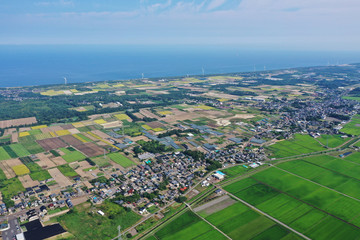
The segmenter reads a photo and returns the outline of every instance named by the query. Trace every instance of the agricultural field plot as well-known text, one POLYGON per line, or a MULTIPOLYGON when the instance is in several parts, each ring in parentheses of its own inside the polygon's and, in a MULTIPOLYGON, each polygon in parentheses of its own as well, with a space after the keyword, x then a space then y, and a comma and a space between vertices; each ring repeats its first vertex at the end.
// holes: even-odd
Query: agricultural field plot
POLYGON ((320 151, 324 150, 325 148, 318 142, 315 139, 308 135, 295 134, 295 135, 294 139, 281 141, 276 143, 276 144, 269 146, 268 148, 272 153, 272 157, 279 158, 286 157, 303 154, 320 151))
POLYGON ((30 175, 31 179, 41 181, 46 180, 51 178, 51 177, 47 170, 42 169, 37 163, 31 162, 29 162, 25 163, 24 161, 24 163, 30 171, 30 175))
POLYGON ((333 171, 311 163, 311 160, 308 161, 298 160, 297 161, 287 162, 276 165, 280 168, 320 184, 336 190, 343 193, 356 198, 360 199, 360 180, 347 176, 336 171, 333 171))
POLYGON ((31 140, 25 140, 25 141, 21 139, 20 138, 20 142, 25 149, 31 154, 35 154, 39 153, 44 152, 44 150, 40 145, 35 142, 35 139, 31 140))
POLYGON ((59 187, 66 187, 70 185, 72 185, 71 181, 60 172, 59 169, 55 168, 51 168, 53 169, 49 169, 49 174, 50 174, 52 178, 54 178, 56 182, 61 186, 59 187))
POLYGON ((72 136, 84 143, 88 142, 92 142, 92 140, 84 135, 80 133, 76 134, 75 134, 72 136))
POLYGON ((349 155, 344 158, 345 160, 360 164, 360 152, 356 152, 354 153, 353 153, 349 155))
POLYGON ((9 146, 18 157, 22 157, 26 156, 31 155, 23 145, 18 143, 19 144, 13 144, 9 145, 9 146))
POLYGON ((34 136, 36 140, 41 140, 46 139, 54 137, 48 132, 49 133, 44 133, 38 134, 34 136))
POLYGON ((360 174, 359 176, 360 169, 360 165, 354 162, 341 159, 330 156, 324 155, 323 156, 304 158, 303 160, 316 165, 333 171, 344 175, 353 178, 360 180, 360 174))
POLYGON ((51 139, 37 140, 37 141, 43 148, 43 149, 47 151, 64 147, 68 146, 67 145, 67 144, 63 142, 60 138, 49 138, 51 139))
POLYGON ((41 168, 45 169, 52 168, 56 166, 54 162, 50 159, 48 154, 42 153, 40 153, 36 155, 39 160, 38 159, 37 163, 41 168))
POLYGON ((324 146, 328 146, 330 148, 334 148, 339 146, 349 140, 349 138, 342 138, 341 135, 321 135, 320 137, 315 140, 317 140, 323 144, 324 146))
POLYGON ((87 157, 80 152, 79 152, 74 149, 69 150, 69 148, 60 148, 60 149, 65 155, 60 156, 67 162, 70 163, 72 162, 84 160, 87 157))
POLYGON ((34 180, 29 176, 31 175, 23 175, 25 176, 20 176, 18 177, 24 188, 34 187, 35 186, 39 185, 39 181, 34 180))
POLYGON ((57 131, 54 132, 59 136, 71 135, 69 134, 71 134, 69 130, 59 130, 57 131))
MULTIPOLYGON (((275 168, 271 168, 264 171, 254 174, 253 178, 260 182, 271 186, 272 193, 273 192, 281 191, 301 200, 311 206, 316 207, 345 221, 352 223, 357 221, 358 214, 356 209, 360 209, 360 201, 355 200, 328 189, 287 173, 275 168)), ((245 200, 250 197, 241 192, 236 194, 236 195, 240 194, 245 200)), ((245 194, 253 194, 248 188, 245 194)), ((268 198, 271 194, 267 194, 268 198)), ((257 202, 260 198, 256 198, 257 202)))
POLYGON ((76 148, 83 153, 88 157, 93 157, 101 155, 104 153, 104 149, 100 147, 93 143, 89 142, 90 143, 85 143, 77 146, 76 148))
MULTIPOLYGON (((5 175, 7 179, 9 179, 15 177, 16 175, 12 168, 9 164, 9 161, 8 163, 5 159, 5 161, 1 161, 0 163, 0 167, 3 172, 5 175)), ((19 162, 21 163, 20 160, 19 162)))
POLYGON ((273 221, 266 217, 254 211, 241 203, 238 202, 224 209, 214 213, 206 217, 206 219, 217 227, 226 234, 233 239, 262 239, 262 236, 268 236, 268 239, 281 239, 291 233, 289 230, 277 224, 273 221))
MULTIPOLYGON (((347 223, 344 215, 351 215, 350 211, 345 209, 350 205, 347 201, 341 201, 344 199, 326 199, 329 197, 334 197, 334 195, 324 191, 322 187, 300 186, 295 181, 288 178, 282 179, 282 174, 271 172, 271 174, 267 173, 265 174, 281 180, 283 181, 279 181, 273 178, 273 185, 268 181, 265 182, 267 185, 258 182, 253 179, 249 178, 244 179, 225 187, 226 190, 256 207, 298 231, 314 239, 342 239, 340 238, 330 238, 326 232, 335 229, 343 234, 342 238, 347 235, 341 229, 346 228, 350 235, 355 235, 360 233, 360 229, 347 223), (278 190, 277 186, 286 186, 290 186, 295 185, 295 191, 286 190, 286 194, 282 193, 282 188, 278 190), (323 229, 322 233, 329 238, 322 237, 314 234, 319 228, 323 229), (331 221, 334 223, 333 228, 323 228, 327 221, 331 221), (303 201, 301 196, 305 196, 303 201), (335 216, 328 215, 333 213, 335 216), (295 193, 300 191, 297 195, 295 193), (318 209, 314 207, 316 205, 318 209), (317 189, 318 191, 314 194, 317 189)), ((354 214, 355 218, 351 223, 355 224, 357 214, 354 214)), ((268 170, 261 172, 262 173, 268 170)))
POLYGON ((111 165, 109 162, 109 159, 108 158, 104 158, 104 156, 98 156, 100 157, 91 158, 92 162, 93 160, 97 166, 101 167, 105 167, 111 165))
POLYGON ((73 168, 72 168, 67 164, 65 165, 58 166, 59 171, 65 176, 73 178, 73 177, 77 177, 78 175, 74 170, 73 168))
POLYGON ((130 120, 131 118, 126 114, 117 114, 113 116, 117 118, 117 119, 122 121, 123 120, 130 120))
POLYGON ((347 134, 355 135, 359 135, 360 133, 360 115, 356 115, 352 117, 351 121, 344 125, 344 126, 340 131, 347 134))
POLYGON ((3 160, 7 160, 11 158, 7 152, 3 147, 0 147, 0 161, 3 160))
POLYGON ((111 153, 107 155, 110 159, 116 163, 117 163, 124 167, 125 168, 135 165, 136 165, 135 163, 123 155, 119 153, 111 153))
POLYGON ((25 125, 29 125, 37 123, 37 121, 35 117, 30 117, 28 118, 22 118, 18 119, 6 120, 0 121, 0 128, 6 128, 20 126, 25 125))
POLYGON ((223 196, 215 199, 202 205, 195 208, 194 209, 195 213, 196 212, 203 217, 206 217, 212 214, 228 207, 236 203, 236 200, 233 199, 226 195, 223 196))
POLYGON ((239 166, 236 166, 228 168, 222 170, 222 172, 226 174, 226 177, 231 178, 237 176, 239 176, 248 172, 254 169, 250 168, 247 168, 241 165, 237 165, 239 166))
POLYGON ((77 146, 83 144, 83 142, 77 138, 72 135, 68 135, 60 137, 61 139, 69 145, 76 147, 77 146))
POLYGON ((228 239, 219 232, 213 228, 207 223, 193 213, 194 212, 187 211, 165 226, 154 234, 155 238, 163 240, 172 239, 186 240, 191 239, 204 239, 202 240, 211 239, 228 239))
POLYGON ((13 166, 12 168, 16 175, 19 176, 20 176, 30 173, 30 170, 25 166, 27 165, 21 164, 19 165, 13 166))

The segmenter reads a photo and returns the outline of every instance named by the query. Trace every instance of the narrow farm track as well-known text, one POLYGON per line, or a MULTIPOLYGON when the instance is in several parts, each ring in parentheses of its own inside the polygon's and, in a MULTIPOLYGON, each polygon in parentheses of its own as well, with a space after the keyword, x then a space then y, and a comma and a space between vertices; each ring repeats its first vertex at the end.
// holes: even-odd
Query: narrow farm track
POLYGON ((323 185, 308 179, 293 173, 278 167, 274 165, 271 165, 271 166, 280 170, 287 173, 300 178, 307 181, 322 187, 335 192, 344 196, 352 199, 356 201, 360 202, 360 200, 356 198, 343 193, 336 190, 323 185))
POLYGON ((289 226, 285 224, 273 217, 264 212, 252 205, 241 199, 230 193, 226 191, 220 187, 217 187, 223 190, 222 191, 226 192, 228 195, 239 201, 248 207, 258 212, 272 220, 282 226, 297 234, 298 235, 307 240, 311 240, 312 239, 299 232, 289 226))
POLYGON ((209 224, 211 226, 216 230, 226 237, 227 238, 231 240, 231 238, 215 226, 211 223, 201 216, 196 212, 193 210, 191 206, 186 203, 185 203, 188 208, 195 214, 205 222, 209 224))

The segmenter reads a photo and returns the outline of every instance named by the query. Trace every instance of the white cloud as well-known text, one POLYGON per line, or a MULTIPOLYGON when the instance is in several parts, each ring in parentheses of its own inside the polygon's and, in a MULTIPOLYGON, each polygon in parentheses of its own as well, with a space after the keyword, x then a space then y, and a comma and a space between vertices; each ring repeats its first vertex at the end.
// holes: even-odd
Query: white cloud
POLYGON ((207 7, 207 10, 212 10, 217 8, 223 5, 226 1, 227 0, 212 0, 207 7))

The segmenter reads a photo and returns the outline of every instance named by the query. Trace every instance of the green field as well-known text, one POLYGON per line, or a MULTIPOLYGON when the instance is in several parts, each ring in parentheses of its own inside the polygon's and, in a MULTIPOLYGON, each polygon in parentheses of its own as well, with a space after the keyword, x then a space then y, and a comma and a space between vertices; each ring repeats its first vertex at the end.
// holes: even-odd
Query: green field
POLYGON ((354 153, 353 153, 345 157, 344 159, 348 161, 352 161, 352 162, 360 164, 360 152, 356 152, 354 153))
POLYGON ((7 152, 3 147, 0 147, 0 161, 3 160, 7 160, 11 158, 9 154, 7 152))
POLYGON ((75 150, 71 151, 66 148, 60 148, 61 151, 65 153, 66 154, 61 156, 66 162, 70 163, 72 162, 84 160, 87 157, 81 153, 75 150))
POLYGON ((26 156, 31 155, 29 152, 22 144, 18 143, 17 144, 13 144, 9 145, 9 146, 18 157, 22 157, 26 156))
POLYGON ((19 138, 20 143, 22 144, 30 154, 35 154, 39 153, 44 152, 44 150, 40 145, 36 143, 36 139, 35 137, 30 135, 25 137, 19 138))
POLYGON ((225 187, 226 190, 253 205, 284 223, 312 238, 321 239, 331 239, 322 236, 321 234, 328 237, 327 231, 331 231, 334 233, 333 229, 344 234, 343 228, 347 229, 350 237, 360 233, 360 229, 347 223, 351 223, 357 225, 358 217, 356 212, 360 207, 360 203, 356 201, 292 175, 285 173, 277 168, 271 168, 254 175, 254 177, 241 180, 225 187), (323 228, 327 221, 333 222, 333 228, 327 226, 323 228))
POLYGON ((58 168, 62 174, 63 174, 68 177, 76 177, 79 175, 67 164, 65 165, 58 166, 58 168))
POLYGON ((360 133, 360 115, 356 115, 352 117, 351 121, 346 124, 340 131, 347 134, 355 135, 359 135, 360 133))
MULTIPOLYGON (((106 240, 116 237, 118 233, 117 228, 120 225, 122 229, 126 229, 132 225, 140 219, 140 216, 136 214, 132 211, 128 212, 123 208, 118 205, 112 204, 112 209, 116 214, 110 218, 106 216, 101 216, 96 213, 92 213, 90 205, 84 204, 74 208, 73 211, 59 217, 58 218, 59 223, 67 230, 75 236, 75 239, 81 240, 96 239, 106 240)), ((103 205, 99 206, 96 206, 101 208, 106 215, 110 212, 102 208, 103 205)))
POLYGON ((97 157, 91 158, 92 162, 93 160, 97 166, 102 167, 108 166, 110 165, 109 160, 108 158, 104 158, 104 156, 101 156, 97 157))
POLYGON ((176 239, 182 240, 193 239, 226 239, 222 234, 214 229, 207 223, 203 221, 191 211, 187 211, 165 226, 158 231, 154 234, 157 239, 165 240, 176 239))
POLYGON ((308 135, 295 134, 295 135, 294 139, 281 141, 275 144, 268 147, 268 148, 272 153, 272 157, 279 158, 292 156, 304 154, 314 152, 325 150, 325 148, 318 142, 315 139, 308 135))
POLYGON ((50 179, 51 177, 47 170, 42 169, 39 165, 33 162, 31 163, 27 163, 26 165, 29 169, 31 173, 30 172, 30 176, 33 180, 44 181, 42 180, 50 179))
POLYGON ((111 153, 107 155, 110 159, 116 163, 117 163, 124 167, 124 168, 129 167, 135 165, 135 163, 123 155, 119 153, 111 153))
POLYGON ((316 139, 321 142, 324 146, 328 146, 330 148, 334 148, 339 146, 349 140, 351 138, 345 138, 345 139, 340 136, 342 135, 322 135, 316 139))
POLYGON ((236 203, 220 211, 214 213, 205 218, 217 227, 226 234, 233 239, 280 239, 284 237, 290 233, 287 229, 282 227, 274 222, 268 218, 252 210, 246 206, 241 203, 236 203))
POLYGON ((245 167, 241 165, 237 165, 239 166, 236 166, 228 168, 221 170, 222 172, 226 174, 227 177, 231 178, 237 176, 239 176, 248 172, 252 170, 252 168, 245 168, 245 167))
MULTIPOLYGON (((25 189, 18 178, 16 176, 15 178, 7 179, 1 179, 0 186, 0 191, 2 194, 2 200, 7 206, 8 207, 13 206, 14 203, 13 202, 10 198, 16 195, 20 192, 26 191, 25 190, 25 189)), ((0 177, 2 178, 5 176, 1 170, 0 177)))

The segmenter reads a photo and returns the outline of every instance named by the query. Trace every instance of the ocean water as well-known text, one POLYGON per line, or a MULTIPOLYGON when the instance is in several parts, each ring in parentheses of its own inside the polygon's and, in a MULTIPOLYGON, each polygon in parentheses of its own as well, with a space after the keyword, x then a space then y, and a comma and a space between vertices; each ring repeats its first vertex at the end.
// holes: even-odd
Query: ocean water
POLYGON ((203 70, 207 74, 214 74, 268 70, 310 66, 317 66, 331 64, 355 63, 360 62, 360 52, 322 52, 257 50, 250 50, 232 47, 161 46, 110 46, 88 45, 49 45, 41 46, 37 45, 9 46, 0 46, 0 87, 12 87, 51 84, 64 84, 63 76, 67 78, 69 83, 133 79, 141 78, 143 73, 145 78, 196 75, 201 75, 203 70))

